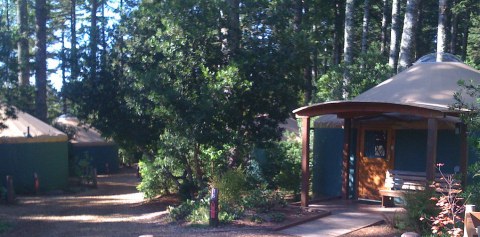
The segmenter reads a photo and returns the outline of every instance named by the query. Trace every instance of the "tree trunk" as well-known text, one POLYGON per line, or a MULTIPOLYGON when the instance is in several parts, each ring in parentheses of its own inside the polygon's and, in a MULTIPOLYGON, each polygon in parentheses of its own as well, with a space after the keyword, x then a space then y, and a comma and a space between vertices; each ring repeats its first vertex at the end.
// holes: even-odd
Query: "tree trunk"
POLYGON ((437 39, 437 44, 436 61, 439 62, 443 62, 446 45, 446 30, 445 32, 447 18, 446 14, 447 8, 447 0, 439 0, 439 13, 438 18, 437 39))
POLYGON ((417 8, 419 0, 407 0, 406 12, 405 14, 403 30, 401 42, 400 46, 399 63, 398 67, 397 72, 401 72, 411 65, 413 61, 413 57, 412 56, 414 43, 416 32, 416 27, 418 15, 418 10, 417 8))
POLYGON ((46 87, 47 85, 47 66, 46 62, 47 58, 46 37, 46 23, 47 17, 46 0, 35 0, 36 31, 36 47, 35 68, 36 90, 35 109, 37 118, 45 122, 47 121, 46 87))
POLYGON ((354 6, 354 0, 347 0, 345 10, 345 17, 344 40, 344 62, 345 66, 343 78, 343 99, 347 99, 349 97, 348 88, 351 80, 351 76, 349 71, 349 67, 353 62, 353 52, 352 48, 353 40, 353 28, 354 6))
MULTIPOLYGON (((6 0, 5 3, 5 15, 6 17, 5 22, 7 31, 11 32, 10 31, 10 26, 9 11, 10 13, 9 4, 9 0, 6 0)), ((9 78, 10 73, 9 69, 10 65, 10 55, 7 55, 6 57, 5 74, 6 78, 9 78)), ((9 50, 13 50, 12 49, 9 45, 9 50)))
MULTIPOLYGON (((462 43, 462 52, 461 57, 462 61, 465 61, 467 57, 467 52, 469 33, 469 25, 471 24, 466 24, 466 26, 464 28, 462 43)), ((470 17, 471 19, 470 12, 467 8, 466 13, 465 22, 470 22, 470 17)))
POLYGON ((387 34, 387 23, 388 5, 388 1, 386 0, 382 0, 383 4, 382 11, 382 16, 381 35, 381 53, 382 55, 386 55, 387 34))
POLYGON ((97 73, 96 74, 97 68, 97 43, 99 38, 98 35, 97 23, 97 19, 98 1, 96 0, 92 0, 91 15, 90 37, 90 61, 90 76, 91 80, 96 81, 97 73))
POLYGON ((30 73, 29 72, 29 56, 28 33, 28 17, 27 0, 18 0, 17 11, 17 18, 19 29, 19 39, 17 44, 18 50, 18 68, 19 66, 18 75, 18 81, 20 86, 28 86, 29 84, 30 73))
POLYGON ((333 44, 333 50, 332 59, 333 65, 338 65, 340 64, 341 56, 341 52, 342 48, 341 41, 343 30, 344 30, 342 26, 343 18, 343 1, 341 0, 336 0, 335 3, 334 10, 335 8, 335 21, 334 25, 333 44))
POLYGON ((101 64, 102 68, 106 67, 107 61, 107 50, 106 31, 106 26, 107 22, 105 14, 105 2, 102 2, 102 10, 101 8, 102 16, 102 47, 101 64))
POLYGON ((400 31, 400 18, 399 20, 400 12, 400 1, 398 0, 393 0, 392 7, 392 18, 391 31, 390 40, 389 61, 389 66, 394 70, 392 71, 396 71, 397 66, 398 62, 398 42, 400 31))
POLYGON ((70 76, 73 81, 77 80, 79 73, 78 61, 77 50, 76 28, 76 0, 71 0, 71 6, 70 17, 71 21, 70 22, 71 26, 70 24, 71 43, 70 41, 71 47, 70 64, 71 76, 70 76))
MULTIPOLYGON (((61 41, 62 45, 61 50, 61 61, 62 81, 62 85, 65 85, 66 83, 66 66, 67 62, 66 55, 65 50, 66 52, 65 45, 65 30, 66 29, 62 28, 61 41)), ((63 114, 67 114, 67 102, 66 97, 64 93, 62 93, 62 112, 63 114)))
POLYGON ((450 52, 451 53, 455 55, 457 52, 457 41, 458 23, 458 14, 456 13, 452 13, 451 28, 450 48, 449 50, 450 52))
POLYGON ((198 187, 201 189, 203 188, 203 174, 202 167, 199 156, 200 156, 200 144, 196 143, 194 146, 194 150, 193 159, 195 167, 195 174, 198 187))
POLYGON ((226 45, 227 53, 227 60, 232 57, 236 54, 240 46, 240 41, 241 37, 239 15, 239 0, 227 0, 227 28, 228 31, 227 36, 227 47, 226 45))
POLYGON ((369 6, 370 2, 369 0, 364 0, 364 9, 362 29, 361 51, 361 54, 365 55, 366 54, 368 49, 367 46, 368 42, 369 24, 370 4, 369 6))

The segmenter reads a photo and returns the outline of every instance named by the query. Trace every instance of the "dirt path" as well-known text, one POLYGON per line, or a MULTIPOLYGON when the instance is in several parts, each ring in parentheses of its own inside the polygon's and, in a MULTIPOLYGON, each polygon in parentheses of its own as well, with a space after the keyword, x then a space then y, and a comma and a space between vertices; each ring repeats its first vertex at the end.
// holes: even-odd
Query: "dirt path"
POLYGON ((8 206, 0 206, 0 219, 8 222, 11 226, 9 231, 0 235, 0 237, 12 236, 19 237, 25 236, 48 237, 81 236, 211 236, 282 236, 259 229, 221 227, 216 229, 183 227, 167 223, 166 218, 167 214, 166 207, 170 204, 168 200, 160 203, 145 203, 142 194, 137 192, 136 187, 138 181, 134 174, 133 170, 124 170, 118 174, 107 176, 99 176, 98 188, 80 193, 69 195, 42 196, 34 197, 20 197, 18 205, 8 206))

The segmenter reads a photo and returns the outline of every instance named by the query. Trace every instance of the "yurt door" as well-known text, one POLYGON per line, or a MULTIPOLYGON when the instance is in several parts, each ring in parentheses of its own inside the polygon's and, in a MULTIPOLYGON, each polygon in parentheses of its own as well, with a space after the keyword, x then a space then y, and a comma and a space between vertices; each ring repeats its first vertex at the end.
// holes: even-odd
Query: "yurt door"
POLYGON ((389 129, 377 129, 361 128, 358 139, 358 167, 357 171, 358 193, 358 198, 362 199, 377 200, 382 199, 379 193, 379 189, 383 188, 387 169, 393 169, 393 145, 394 143, 393 130, 389 129))

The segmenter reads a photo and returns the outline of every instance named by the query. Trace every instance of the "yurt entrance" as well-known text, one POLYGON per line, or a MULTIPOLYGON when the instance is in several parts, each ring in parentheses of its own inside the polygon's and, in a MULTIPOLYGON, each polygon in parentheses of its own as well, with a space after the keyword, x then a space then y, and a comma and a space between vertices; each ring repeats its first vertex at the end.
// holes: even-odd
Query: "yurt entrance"
POLYGON ((393 169, 394 161, 393 163, 394 155, 394 130, 385 128, 369 128, 361 127, 358 136, 358 144, 357 148, 358 166, 357 178, 358 184, 358 198, 363 199, 376 200, 380 200, 381 198, 379 191, 384 185, 386 173, 387 169, 393 169))

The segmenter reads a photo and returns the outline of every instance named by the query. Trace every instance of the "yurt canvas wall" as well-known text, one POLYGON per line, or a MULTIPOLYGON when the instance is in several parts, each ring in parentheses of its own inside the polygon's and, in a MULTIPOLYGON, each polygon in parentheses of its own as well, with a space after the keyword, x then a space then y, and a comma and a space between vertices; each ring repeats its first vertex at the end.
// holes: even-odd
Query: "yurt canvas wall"
MULTIPOLYGON (((107 140, 101 136, 100 132, 93 128, 86 125, 82 125, 77 118, 67 116, 58 117, 55 122, 56 123, 74 130, 69 141, 69 156, 72 168, 74 162, 79 162, 79 160, 88 159, 92 167, 96 168, 99 174, 113 173, 118 172, 119 167, 118 146, 112 141, 107 140)), ((71 172, 75 172, 72 169, 71 172)))
POLYGON ((13 176, 14 186, 17 193, 31 193, 35 191, 34 186, 34 172, 38 175, 40 192, 66 188, 68 179, 68 159, 67 136, 60 131, 28 114, 17 110, 16 115, 18 119, 9 119, 4 122, 8 128, 0 131, 0 177, 2 181, 0 184, 5 185, 6 175, 13 176))

